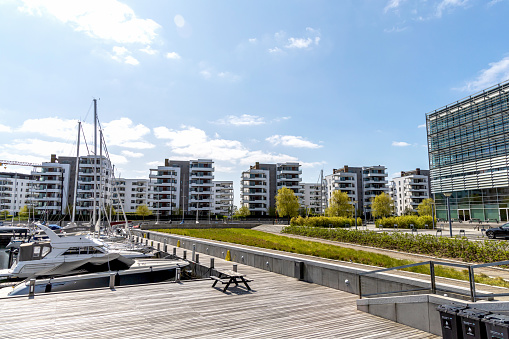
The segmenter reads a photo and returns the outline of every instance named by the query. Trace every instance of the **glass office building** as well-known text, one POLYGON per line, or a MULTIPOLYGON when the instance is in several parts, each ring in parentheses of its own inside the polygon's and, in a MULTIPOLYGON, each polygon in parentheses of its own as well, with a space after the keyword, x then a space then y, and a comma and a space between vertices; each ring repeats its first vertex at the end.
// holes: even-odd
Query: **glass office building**
POLYGON ((436 202, 437 218, 447 219, 447 211, 446 196, 450 194, 451 219, 467 220, 476 219, 483 221, 507 221, 509 217, 509 81, 506 81, 476 94, 426 114, 431 190, 436 202))

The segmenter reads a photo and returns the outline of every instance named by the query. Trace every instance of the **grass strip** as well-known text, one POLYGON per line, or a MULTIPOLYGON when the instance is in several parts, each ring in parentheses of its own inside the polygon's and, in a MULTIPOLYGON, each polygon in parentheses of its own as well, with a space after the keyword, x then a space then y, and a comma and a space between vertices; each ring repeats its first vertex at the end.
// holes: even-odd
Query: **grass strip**
MULTIPOLYGON (((291 238, 284 236, 276 235, 254 230, 242 229, 157 229, 152 231, 154 231, 198 238, 214 240, 250 246, 308 255, 324 258, 357 263, 386 268, 395 267, 415 263, 415 261, 394 258, 387 255, 342 247, 337 245, 326 244, 319 242, 291 238)), ((435 272, 436 276, 461 280, 468 281, 468 271, 455 269, 450 267, 435 265, 435 272)), ((509 283, 501 278, 492 278, 484 274, 475 274, 475 282, 494 286, 509 287, 509 283)), ((418 266, 405 269, 407 271, 430 275, 429 266, 418 266)))

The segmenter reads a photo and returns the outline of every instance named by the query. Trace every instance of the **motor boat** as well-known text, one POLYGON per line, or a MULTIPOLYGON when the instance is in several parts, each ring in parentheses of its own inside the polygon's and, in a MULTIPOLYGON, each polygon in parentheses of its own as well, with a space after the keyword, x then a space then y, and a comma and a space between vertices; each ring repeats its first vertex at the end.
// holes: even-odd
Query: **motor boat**
POLYGON ((45 232, 49 240, 47 241, 33 241, 20 244, 17 256, 9 269, 0 270, 0 279, 5 278, 28 278, 58 266, 64 263, 76 262, 85 260, 96 260, 100 257, 108 262, 117 258, 113 255, 118 255, 124 258, 147 258, 152 256, 152 254, 129 250, 127 247, 112 248, 108 248, 107 244, 100 240, 92 237, 86 234, 81 234, 69 236, 64 235, 60 236, 48 227, 41 224, 36 225, 45 232))

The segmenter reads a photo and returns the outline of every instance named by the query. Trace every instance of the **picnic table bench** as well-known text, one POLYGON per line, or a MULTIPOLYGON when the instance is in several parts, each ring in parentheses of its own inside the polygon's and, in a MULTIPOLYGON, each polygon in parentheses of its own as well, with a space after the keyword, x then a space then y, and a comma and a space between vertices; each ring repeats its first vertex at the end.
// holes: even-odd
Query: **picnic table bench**
POLYGON ((244 274, 239 273, 231 270, 219 269, 215 269, 217 276, 213 275, 209 277, 214 281, 212 287, 215 287, 218 282, 226 285, 223 290, 225 293, 227 289, 233 282, 237 287, 239 283, 243 283, 246 286, 247 290, 252 290, 247 283, 253 280, 246 279, 244 274))

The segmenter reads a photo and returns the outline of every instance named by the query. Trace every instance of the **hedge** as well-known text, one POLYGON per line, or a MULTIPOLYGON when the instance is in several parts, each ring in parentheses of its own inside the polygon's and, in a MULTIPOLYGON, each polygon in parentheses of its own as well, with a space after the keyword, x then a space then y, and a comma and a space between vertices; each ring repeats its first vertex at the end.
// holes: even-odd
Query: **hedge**
POLYGON ((283 233, 293 234, 326 239, 342 242, 352 243, 380 248, 412 253, 424 254, 429 256, 458 259, 468 262, 475 262, 486 263, 506 260, 509 256, 509 242, 503 241, 470 241, 464 237, 450 238, 424 234, 418 235, 414 235, 407 233, 396 232, 392 233, 384 232, 378 233, 374 231, 364 231, 340 229, 327 230, 322 228, 308 227, 288 226, 283 229, 283 233))
MULTIPOLYGON (((295 217, 291 219, 290 225, 299 226, 324 227, 342 228, 355 225, 355 218, 337 217, 326 217, 322 216, 314 217, 308 217, 304 218, 301 216, 295 217)), ((357 217, 357 225, 362 225, 362 219, 357 217)))
MULTIPOLYGON (((410 228, 410 225, 413 224, 415 228, 424 228, 426 224, 431 228, 433 224, 432 216, 426 216, 406 215, 408 216, 388 217, 375 220, 375 224, 378 228, 381 224, 382 226, 388 228, 393 228, 396 223, 399 228, 410 228)), ((436 218, 435 223, 436 225, 436 218)))

